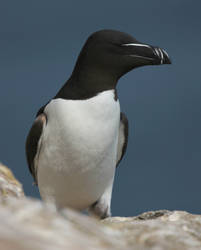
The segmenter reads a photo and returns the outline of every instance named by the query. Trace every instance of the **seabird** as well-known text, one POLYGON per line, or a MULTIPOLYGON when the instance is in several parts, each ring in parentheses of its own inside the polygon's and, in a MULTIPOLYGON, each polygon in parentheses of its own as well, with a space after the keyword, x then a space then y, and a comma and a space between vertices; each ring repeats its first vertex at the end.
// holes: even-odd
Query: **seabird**
POLYGON ((37 114, 26 140, 26 153, 28 165, 31 173, 35 181, 39 188, 40 194, 43 200, 54 203, 59 210, 65 207, 70 207, 77 210, 87 210, 100 218, 111 216, 111 201, 112 191, 116 167, 120 162, 126 151, 128 136, 128 121, 125 114, 120 111, 120 106, 116 89, 117 83, 121 76, 138 67, 148 65, 153 65, 170 64, 171 62, 167 53, 164 49, 139 42, 135 38, 128 34, 119 31, 111 30, 102 30, 94 33, 88 38, 80 53, 73 71, 70 77, 64 85, 52 99, 47 102, 47 104, 40 108, 37 114))

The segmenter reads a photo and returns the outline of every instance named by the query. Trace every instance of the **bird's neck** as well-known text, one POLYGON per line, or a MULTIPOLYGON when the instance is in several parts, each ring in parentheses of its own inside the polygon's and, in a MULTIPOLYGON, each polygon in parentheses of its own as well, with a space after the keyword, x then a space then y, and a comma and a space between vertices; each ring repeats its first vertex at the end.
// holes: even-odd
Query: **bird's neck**
POLYGON ((75 100, 76 99, 87 99, 92 97, 95 96, 101 92, 113 89, 115 90, 116 88, 117 80, 112 77, 108 74, 106 74, 103 72, 99 72, 94 69, 89 71, 83 69, 77 72, 74 70, 71 76, 67 82, 64 85, 55 97, 56 98, 71 99, 75 100))

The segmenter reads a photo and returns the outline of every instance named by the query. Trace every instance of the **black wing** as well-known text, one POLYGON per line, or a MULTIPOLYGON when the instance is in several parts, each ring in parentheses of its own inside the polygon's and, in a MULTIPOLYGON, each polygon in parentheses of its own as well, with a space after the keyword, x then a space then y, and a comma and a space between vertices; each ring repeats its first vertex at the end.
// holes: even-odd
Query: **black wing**
POLYGON ((118 166, 118 165, 122 159, 125 153, 127 148, 128 138, 128 120, 126 116, 123 112, 121 112, 120 117, 119 135, 118 142, 117 160, 117 162, 116 166, 118 166))
POLYGON ((44 126, 46 125, 47 121, 46 115, 44 113, 40 113, 36 118, 30 130, 26 140, 26 155, 29 168, 30 171, 34 179, 36 184, 37 184, 37 170, 35 164, 34 165, 36 156, 40 153, 39 152, 41 147, 41 140, 40 140, 43 130, 44 126))

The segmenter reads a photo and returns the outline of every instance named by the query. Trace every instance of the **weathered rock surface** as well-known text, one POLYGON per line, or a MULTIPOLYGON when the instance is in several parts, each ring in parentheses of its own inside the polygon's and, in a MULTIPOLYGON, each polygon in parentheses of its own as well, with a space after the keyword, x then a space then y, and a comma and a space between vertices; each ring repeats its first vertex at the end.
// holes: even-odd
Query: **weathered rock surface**
MULTIPOLYGON (((194 215, 181 211, 163 211, 148 212, 135 217, 113 217, 100 221, 78 213, 69 209, 64 210, 58 213, 52 205, 46 205, 38 200, 26 198, 22 198, 23 192, 22 195, 14 195, 17 198, 13 198, 13 191, 7 193, 6 197, 11 196, 11 198, 0 197, 0 249, 5 250, 36 250, 69 250, 79 250, 83 249, 90 250, 112 249, 119 250, 149 250, 161 250, 165 249, 178 250, 186 250, 201 249, 201 215, 194 215)), ((0 191, 2 187, 6 182, 0 180, 0 191)), ((1 179, 5 175, 0 175, 1 179)))
POLYGON ((10 169, 9 169, 5 166, 0 163, 0 197, 18 197, 22 197, 24 196, 24 192, 23 191, 22 186, 19 181, 17 181, 10 169))

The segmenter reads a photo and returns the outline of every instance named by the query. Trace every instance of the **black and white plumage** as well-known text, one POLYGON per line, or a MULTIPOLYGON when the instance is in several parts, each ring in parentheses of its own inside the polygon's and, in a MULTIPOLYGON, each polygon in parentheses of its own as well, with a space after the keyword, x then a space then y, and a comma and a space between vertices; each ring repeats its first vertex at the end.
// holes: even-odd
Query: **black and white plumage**
POLYGON ((145 44, 139 42, 131 36, 122 32, 110 30, 103 30, 92 34, 86 42, 79 56, 73 72, 71 76, 55 97, 39 110, 26 141, 26 152, 29 168, 35 180, 38 185, 41 196, 44 200, 54 202, 59 209, 68 206, 78 210, 83 210, 87 209, 101 218, 104 218, 111 215, 110 208, 112 190, 116 167, 119 163, 124 155, 126 150, 128 137, 128 121, 125 115, 121 112, 116 90, 116 86, 120 77, 136 67, 148 65, 170 64, 170 60, 166 52, 162 49, 145 44))

